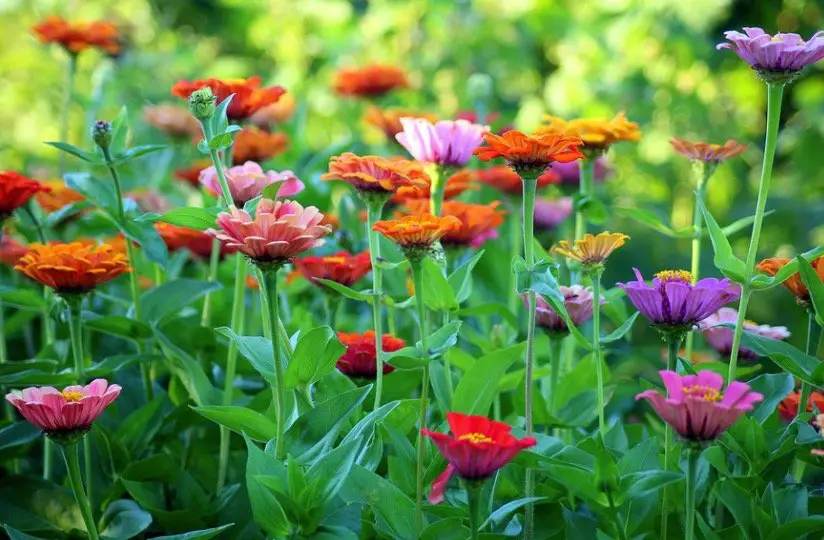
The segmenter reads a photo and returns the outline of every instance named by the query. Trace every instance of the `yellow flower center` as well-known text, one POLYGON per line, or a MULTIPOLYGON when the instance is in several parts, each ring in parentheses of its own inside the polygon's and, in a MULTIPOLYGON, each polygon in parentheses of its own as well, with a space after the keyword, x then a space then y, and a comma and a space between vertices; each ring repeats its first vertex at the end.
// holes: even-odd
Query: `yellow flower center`
POLYGON ((339 257, 331 256, 329 257, 324 257, 323 260, 325 263, 334 264, 343 264, 346 262, 344 257, 339 257))
POLYGON ((710 402, 717 402, 723 399, 723 395, 721 392, 714 388, 702 385, 694 385, 692 386, 683 388, 683 393, 688 396, 710 402))
POLYGON ((655 278, 662 282, 668 282, 673 281, 677 282, 692 283, 693 277, 689 271, 681 270, 665 270, 655 274, 655 278))
POLYGON ((481 433, 474 432, 472 433, 468 433, 460 436, 457 440, 464 441, 468 441, 474 443, 490 443, 494 441, 489 437, 481 433))
POLYGON ((82 392, 76 391, 63 391, 62 394, 67 402, 78 402, 82 400, 83 396, 82 392))

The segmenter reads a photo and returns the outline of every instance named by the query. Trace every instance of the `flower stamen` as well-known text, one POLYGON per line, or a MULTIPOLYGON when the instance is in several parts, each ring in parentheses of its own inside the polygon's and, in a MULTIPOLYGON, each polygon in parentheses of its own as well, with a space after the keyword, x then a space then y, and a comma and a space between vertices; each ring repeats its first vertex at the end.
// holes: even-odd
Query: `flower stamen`
POLYGON ((493 439, 484 434, 476 432, 472 432, 459 436, 457 440, 464 441, 468 441, 475 444, 482 443, 489 443, 493 442, 493 439))
POLYGON ((79 402, 83 399, 83 393, 79 391, 75 391, 63 390, 62 395, 68 403, 79 402))
POLYGON ((683 388, 683 393, 692 398, 710 402, 717 402, 723 400, 723 393, 716 389, 705 385, 695 385, 683 388))
POLYGON ((655 278, 664 283, 671 282, 681 282, 689 284, 693 281, 693 276, 691 272, 684 270, 665 270, 655 274, 655 278))

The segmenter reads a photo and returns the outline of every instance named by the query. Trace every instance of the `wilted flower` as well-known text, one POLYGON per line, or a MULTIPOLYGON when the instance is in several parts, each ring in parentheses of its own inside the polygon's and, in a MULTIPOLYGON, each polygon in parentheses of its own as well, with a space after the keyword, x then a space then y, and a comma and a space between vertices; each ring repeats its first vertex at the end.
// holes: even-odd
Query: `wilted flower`
MULTIPOLYGON (((807 287, 804 283, 799 272, 796 272, 781 284, 786 288, 795 296, 798 303, 806 307, 810 305, 811 299, 809 291, 807 287)), ((774 276, 787 264, 792 260, 788 258, 769 258, 763 260, 756 265, 756 269, 770 276, 774 276)), ((824 255, 809 262, 811 266, 820 280, 824 281, 824 255)))
POLYGON ((443 501, 445 490, 451 476, 455 473, 466 481, 477 482, 486 480, 516 457, 521 450, 535 446, 538 442, 532 437, 517 439, 512 435, 510 426, 482 416, 466 415, 454 412, 447 412, 447 421, 453 436, 423 429, 422 433, 431 439, 448 463, 446 470, 433 482, 429 500, 433 505, 443 501))
POLYGON ((385 134, 388 139, 395 141, 395 136, 404 129, 401 123, 401 118, 417 118, 426 120, 430 122, 437 122, 437 116, 427 113, 421 113, 405 109, 392 108, 388 109, 382 109, 378 107, 370 105, 364 114, 363 118, 365 122, 381 130, 385 134))
POLYGON ((322 237, 330 233, 331 229, 327 226, 319 225, 324 216, 314 207, 303 208, 298 202, 287 200, 260 199, 254 218, 245 211, 231 206, 228 212, 222 212, 217 217, 217 224, 221 230, 210 229, 205 232, 211 236, 220 240, 223 244, 244 254, 260 267, 278 266, 305 251, 323 243, 322 237))
POLYGON ((378 97, 396 89, 409 88, 409 82, 403 70, 394 66, 373 64, 360 68, 341 68, 335 75, 334 90, 342 96, 374 98, 378 97))
POLYGON ((321 180, 338 180, 347 182, 360 193, 372 193, 389 196, 399 188, 406 186, 429 186, 429 179, 422 167, 417 163, 401 159, 389 159, 377 156, 360 156, 347 152, 330 160, 328 173, 321 175, 321 180))
MULTIPOLYGON (((448 177, 444 189, 444 200, 453 199, 468 189, 477 189, 473 183, 474 171, 467 169, 461 169, 448 177)), ((398 204, 404 204, 408 201, 422 199, 429 200, 431 193, 431 179, 428 175, 421 178, 427 183, 424 185, 418 184, 407 186, 399 187, 392 197, 391 202, 398 204)))
MULTIPOLYGON (((155 222, 155 229, 163 240, 170 252, 174 252, 186 249, 196 258, 206 260, 210 258, 212 249, 213 238, 204 231, 177 226, 162 222, 155 222)), ((237 251, 221 244, 220 251, 220 256, 222 257, 237 251)))
POLYGON ((124 254, 116 251, 108 244, 97 245, 87 242, 71 242, 73 243, 31 244, 27 253, 20 260, 14 268, 32 279, 54 290, 59 294, 81 294, 89 292, 99 285, 107 282, 124 273, 132 271, 127 258, 124 254))
MULTIPOLYGON (((488 185, 496 189, 502 193, 512 196, 522 196, 523 190, 523 184, 520 176, 514 171, 507 166, 497 165, 485 169, 481 169, 476 172, 477 177, 480 182, 488 185)), ((539 189, 548 185, 560 183, 560 176, 550 169, 546 169, 537 179, 537 188, 539 189)))
POLYGON ((554 229, 564 221, 572 214, 573 208, 573 199, 570 197, 561 197, 556 199, 537 199, 535 203, 534 216, 534 224, 536 229, 550 230, 554 229))
POLYGON ((421 214, 410 216, 406 216, 399 219, 379 221, 372 228, 399 246, 410 261, 417 262, 424 258, 434 244, 448 233, 459 230, 462 225, 459 219, 450 215, 439 217, 428 214, 421 214))
POLYGON ((24 205, 38 192, 46 192, 51 191, 49 187, 39 182, 15 172, 0 172, 0 223, 7 218, 18 208, 24 205))
POLYGON ((689 159, 703 162, 709 164, 717 164, 725 160, 738 156, 746 150, 746 146, 731 139, 727 141, 722 145, 702 142, 692 142, 673 137, 669 140, 673 148, 676 152, 689 159))
POLYGON ((553 248, 553 252, 578 262, 587 267, 591 267, 602 265, 613 252, 624 245, 625 241, 630 237, 622 233, 613 233, 606 231, 594 236, 588 233, 581 239, 574 241, 574 248, 568 241, 564 240, 560 241, 557 246, 553 248))
MULTIPOLYGON (((564 185, 576 187, 580 185, 580 179, 581 159, 569 162, 556 162, 552 163, 549 170, 560 175, 560 183, 564 185)), ((608 165, 607 157, 601 154, 594 162, 594 169, 593 180, 597 182, 604 180, 611 171, 608 165)), ((539 177, 539 182, 541 181, 541 177, 539 177)))
MULTIPOLYGON (((779 414, 784 421, 789 423, 793 421, 798 414, 801 397, 800 392, 794 390, 784 398, 779 404, 778 408, 779 414)), ((812 413, 824 411, 824 393, 815 390, 810 393, 805 412, 812 413)))
POLYGON ((744 34, 737 31, 728 31, 724 34, 729 43, 722 43, 717 45, 717 50, 730 49, 757 71, 761 77, 768 81, 786 81, 793 78, 801 70, 806 66, 811 65, 824 58, 824 32, 818 32, 805 42, 800 35, 792 33, 778 33, 773 36, 766 34, 762 28, 744 27, 744 34))
POLYGON ((146 121, 154 127, 170 136, 178 138, 186 138, 199 134, 201 130, 199 122, 188 109, 173 104, 166 103, 155 105, 148 105, 143 108, 143 115, 146 121))
POLYGON ((17 409, 23 417, 36 427, 44 431, 47 436, 62 444, 71 443, 90 430, 93 423, 102 413, 120 395, 121 387, 115 384, 109 385, 105 379, 96 379, 85 386, 68 386, 62 392, 52 387, 31 387, 18 391, 12 391, 5 396, 7 401, 17 409))
POLYGON ((33 31, 41 43, 54 43, 60 45, 71 55, 75 55, 89 48, 96 48, 111 56, 119 56, 122 50, 124 40, 116 25, 106 21, 97 21, 85 23, 71 23, 57 16, 51 16, 34 26, 33 31))
POLYGON ((204 87, 210 88, 219 104, 231 95, 235 95, 226 110, 228 119, 237 121, 244 120, 263 108, 276 102, 286 91, 281 86, 262 87, 260 77, 252 77, 247 79, 209 79, 189 81, 182 80, 175 84, 171 91, 173 95, 184 98, 189 98, 192 93, 204 87))
POLYGON ((199 188, 200 184, 199 180, 201 172, 212 164, 211 160, 198 160, 190 166, 186 168, 178 169, 174 171, 174 177, 189 183, 192 187, 199 188))
POLYGON ((49 214, 57 211, 68 205, 84 201, 85 199, 83 195, 67 186, 62 180, 47 180, 42 182, 42 185, 46 186, 48 190, 39 191, 34 196, 35 199, 46 214, 49 214))
MULTIPOLYGON (((346 348, 345 352, 338 360, 336 364, 337 369, 349 377, 374 380, 377 375, 377 359, 376 336, 374 332, 370 330, 362 334, 338 332, 337 337, 346 348)), ((382 334, 382 352, 393 352, 401 349, 406 345, 405 341, 388 334, 382 334)), ((384 361, 383 366, 383 375, 393 372, 394 367, 384 361)))
POLYGON ((335 282, 350 287, 369 273, 372 267, 369 251, 353 254, 346 251, 340 251, 331 255, 321 256, 309 256, 293 259, 293 265, 298 273, 314 284, 323 286, 315 279, 323 279, 335 282))
MULTIPOLYGON (((731 354, 734 334, 733 329, 719 325, 727 323, 735 325, 737 321, 738 311, 732 308, 723 307, 713 314, 702 320, 698 323, 707 342, 723 357, 727 357, 731 354)), ((743 332, 775 340, 784 340, 790 336, 790 332, 783 326, 758 325, 750 321, 744 321, 743 332)), ((748 360, 757 360, 760 356, 753 351, 739 345, 739 357, 748 360)))
MULTIPOLYGON (((504 211, 497 209, 501 205, 498 201, 488 204, 474 204, 455 200, 443 202, 442 217, 450 216, 459 219, 460 226, 456 228, 450 228, 441 238, 442 244, 446 247, 470 247, 477 248, 487 240, 495 237, 497 228, 503 223, 504 211)), ((424 215, 429 214, 429 200, 412 200, 405 203, 407 210, 398 211, 400 215, 424 215)))
POLYGON ((575 119, 567 121, 557 117, 547 116, 548 125, 539 127, 536 133, 558 133, 568 136, 579 137, 583 142, 583 149, 585 153, 592 150, 601 155, 613 144, 624 141, 637 141, 641 138, 638 124, 629 121, 622 111, 611 120, 599 119, 575 119))
POLYGON ((444 120, 433 123, 421 118, 400 118, 404 130, 396 135, 396 139, 416 160, 426 163, 432 163, 448 167, 463 167, 469 162, 475 149, 483 142, 484 133, 488 132, 488 127, 470 123, 464 120, 444 120))
MULTIPOLYGON (((276 197, 291 197, 304 190, 304 184, 290 171, 279 172, 275 171, 264 171, 259 164, 250 161, 242 165, 229 168, 224 171, 225 177, 235 206, 242 206, 248 201, 262 194, 266 187, 273 184, 280 184, 276 197)), ((221 196, 222 192, 217 172, 214 165, 200 172, 200 183, 216 196, 221 196)))
POLYGON ((475 149, 474 154, 484 162, 494 158, 503 158, 520 176, 526 174, 537 177, 553 162, 564 162, 576 160, 584 157, 578 148, 582 143, 580 138, 566 136, 555 132, 540 134, 528 135, 516 130, 510 130, 502 135, 486 132, 485 137, 486 145, 475 149))
POLYGON ((763 395, 752 391, 748 384, 733 380, 723 392, 723 377, 712 371, 702 371, 695 375, 682 376, 673 371, 664 370, 659 372, 668 393, 665 395, 656 390, 648 390, 637 395, 636 400, 645 399, 649 401, 659 416, 687 441, 698 443, 713 441, 737 421, 746 412, 752 410, 754 405, 763 400, 763 395))
POLYGON ((250 126, 244 128, 235 135, 234 143, 232 149, 233 164, 236 165, 251 161, 262 162, 275 157, 286 151, 289 147, 289 140, 286 134, 278 132, 272 133, 267 132, 257 127, 250 126))
MULTIPOLYGON (((593 316, 593 296, 591 290, 580 285, 572 285, 568 287, 562 286, 558 287, 564 298, 564 306, 574 324, 578 326, 586 322, 593 316)), ((539 295, 537 296, 536 321, 537 325, 549 332, 555 334, 566 334, 569 330, 565 321, 560 317, 543 297, 539 295)), ((524 295, 523 302, 528 305, 528 299, 524 295)), ((603 295, 600 300, 602 305, 606 302, 603 295)))

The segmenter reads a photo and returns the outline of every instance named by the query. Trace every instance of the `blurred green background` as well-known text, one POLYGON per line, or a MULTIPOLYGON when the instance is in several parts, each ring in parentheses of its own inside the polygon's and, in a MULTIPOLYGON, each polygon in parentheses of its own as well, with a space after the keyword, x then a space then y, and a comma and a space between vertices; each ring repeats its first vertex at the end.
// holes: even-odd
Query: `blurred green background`
MULTIPOLYGON (((606 198, 618 205, 648 207, 678 228, 691 224, 693 173, 690 163, 670 150, 671 135, 720 143, 731 137, 750 145, 747 153, 718 169, 709 188, 708 205, 722 224, 752 214, 760 168, 766 89, 732 52, 714 50, 726 29, 756 26, 808 36, 824 26, 824 8, 810 1, 628 0, 430 0, 198 0, 77 0, 73 1, 7 0, 0 2, 0 124, 0 161, 3 169, 22 169, 42 177, 56 174, 57 152, 41 142, 56 139, 66 56, 60 48, 41 46, 29 31, 34 22, 55 13, 73 20, 109 19, 120 25, 130 38, 128 52, 116 62, 91 51, 81 55, 71 119, 73 143, 87 146, 86 127, 94 117, 112 118, 125 103, 134 113, 146 104, 177 100, 168 91, 178 78, 262 76, 265 83, 282 85, 295 97, 299 110, 291 122, 292 150, 273 161, 278 168, 293 168, 310 182, 324 170, 328 155, 346 149, 386 153, 389 146, 360 120, 363 103, 337 98, 331 87, 337 68, 380 61, 401 66, 409 72, 414 88, 390 95, 383 103, 436 113, 444 118, 474 107, 465 83, 472 73, 487 73, 495 83, 488 111, 500 113, 502 122, 527 130, 537 125, 545 112, 564 117, 611 116, 622 109, 642 127, 641 143, 618 145, 610 154, 616 171, 605 187, 606 198)), ((824 243, 824 166, 824 63, 819 64, 785 92, 777 165, 768 207, 776 212, 766 219, 760 256, 787 255, 824 243)), ((648 275, 663 268, 689 267, 689 241, 673 241, 623 218, 611 215, 604 227, 629 233, 633 239, 614 256, 604 280, 608 286, 631 278, 630 267, 637 266, 648 275)), ((803 347, 806 316, 782 288, 757 295, 747 315, 760 323, 789 325, 794 345, 803 347)), ((136 143, 157 142, 164 136, 136 120, 136 143)), ((742 255, 750 236, 746 231, 735 234, 732 245, 742 255)), ((702 274, 713 275, 709 243, 705 241, 702 274)), ((144 170, 148 184, 170 169, 144 170)), ((188 148, 173 158, 182 162, 194 153, 188 148)))

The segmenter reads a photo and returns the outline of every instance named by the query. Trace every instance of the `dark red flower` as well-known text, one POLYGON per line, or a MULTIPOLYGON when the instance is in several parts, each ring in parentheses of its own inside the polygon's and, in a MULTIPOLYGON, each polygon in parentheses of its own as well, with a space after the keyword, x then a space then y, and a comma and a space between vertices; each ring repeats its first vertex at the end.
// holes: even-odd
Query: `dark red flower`
POLYGON ((8 216, 16 209, 24 205, 33 197, 35 193, 43 191, 48 192, 50 188, 39 182, 26 177, 16 172, 0 172, 0 220, 8 216))
POLYGON ((296 270, 308 280, 314 283, 317 278, 333 281, 346 286, 350 286, 365 276, 371 269, 371 263, 369 251, 356 254, 352 254, 346 251, 341 251, 332 255, 324 256, 307 256, 292 260, 296 270))
POLYGON ((449 411, 447 418, 453 436, 423 429, 422 433, 431 439, 448 463, 446 470, 433 482, 429 500, 433 505, 443 501, 446 486, 452 474, 456 472, 461 478, 472 481, 477 481, 487 479, 513 459, 522 450, 536 445, 537 441, 532 436, 517 440, 510 432, 511 426, 482 416, 466 415, 449 411))
MULTIPOLYGON (((345 352, 337 362, 336 366, 338 370, 350 377, 370 379, 375 379, 377 374, 376 343, 374 331, 368 331, 362 334, 338 332, 338 338, 347 348, 345 352)), ((397 351, 406 345, 405 341, 388 334, 383 334, 383 352, 390 352, 397 351)), ((395 370, 391 365, 384 363, 383 374, 387 374, 395 370)))

